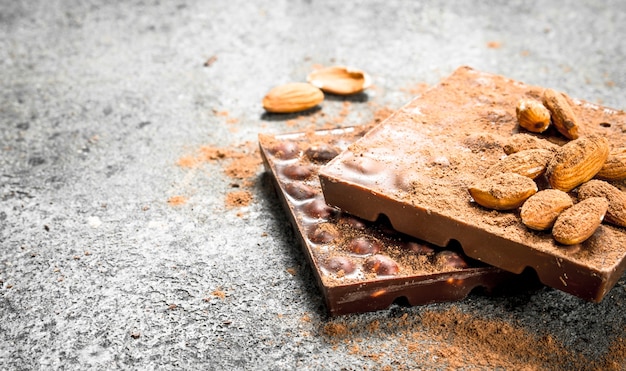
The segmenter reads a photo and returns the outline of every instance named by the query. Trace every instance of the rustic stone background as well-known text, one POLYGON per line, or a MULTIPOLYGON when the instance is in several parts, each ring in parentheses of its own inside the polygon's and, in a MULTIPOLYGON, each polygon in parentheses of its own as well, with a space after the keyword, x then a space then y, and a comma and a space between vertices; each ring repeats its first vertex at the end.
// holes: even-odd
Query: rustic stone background
MULTIPOLYGON (((259 132, 278 133, 331 122, 350 125, 371 120, 376 109, 401 107, 422 84, 434 85, 461 64, 567 92, 572 96, 622 109, 626 108, 626 4, 622 1, 493 1, 269 1, 118 1, 0 0, 0 369, 317 369, 446 368, 447 360, 432 349, 447 347, 434 340, 404 357, 396 333, 373 334, 356 348, 329 338, 328 324, 377 323, 397 317, 419 318, 426 311, 457 309, 475 318, 502 320, 562 343, 566 349, 592 360, 600 359, 626 335, 626 284, 622 278, 601 304, 590 304, 548 288, 494 299, 474 294, 465 301, 329 319, 314 280, 267 179, 260 167, 252 191, 254 198, 249 207, 227 208, 224 199, 232 182, 216 162, 189 169, 177 165, 178 160, 205 145, 227 147, 255 141, 259 132), (370 72, 376 85, 361 99, 352 100, 347 115, 342 99, 327 99, 314 117, 264 115, 260 101, 272 85, 301 80, 316 65, 349 64, 370 72), (359 350, 381 347, 376 358, 359 350), (181 205, 166 202, 174 196, 184 196, 181 205)), ((467 369, 489 369, 488 365, 468 364, 467 369)))

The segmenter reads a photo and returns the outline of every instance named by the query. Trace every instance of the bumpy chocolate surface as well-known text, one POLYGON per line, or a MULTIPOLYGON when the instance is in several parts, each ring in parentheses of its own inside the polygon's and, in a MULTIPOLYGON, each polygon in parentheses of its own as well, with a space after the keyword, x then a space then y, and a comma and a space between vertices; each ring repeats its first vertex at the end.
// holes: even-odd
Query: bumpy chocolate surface
MULTIPOLYGON (((499 76, 480 72, 467 67, 461 67, 442 82, 408 104, 364 136, 320 170, 320 178, 326 202, 365 220, 375 220, 382 214, 386 215, 395 229, 439 246, 446 246, 453 240, 459 242, 466 255, 511 272, 519 273, 529 267, 535 270, 541 281, 547 285, 591 301, 600 301, 626 270, 626 229, 603 224, 592 237, 581 244, 567 247, 556 243, 550 233, 530 230, 522 224, 518 210, 503 212, 485 209, 475 203, 468 194, 468 186, 483 177, 486 170, 505 156, 504 150, 514 134, 525 133, 560 146, 568 141, 554 129, 538 134, 532 134, 519 127, 515 113, 516 104, 520 98, 540 99, 543 88, 529 85, 499 76)), ((577 100, 572 100, 573 109, 580 121, 579 136, 596 133, 605 136, 613 147, 623 146, 626 141, 626 116, 624 112, 577 100)), ((623 190, 626 186, 622 183, 614 184, 623 190)))
POLYGON ((365 132, 364 128, 351 128, 274 136, 259 135, 261 152, 267 170, 271 173, 273 182, 294 227, 306 255, 311 264, 331 315, 380 310, 388 307, 396 300, 404 304, 415 305, 464 299, 474 288, 481 287, 489 291, 499 285, 516 285, 517 276, 466 258, 461 253, 436 247, 399 233, 382 223, 372 223, 354 217, 327 205, 322 194, 317 174, 320 167, 334 157, 365 132))

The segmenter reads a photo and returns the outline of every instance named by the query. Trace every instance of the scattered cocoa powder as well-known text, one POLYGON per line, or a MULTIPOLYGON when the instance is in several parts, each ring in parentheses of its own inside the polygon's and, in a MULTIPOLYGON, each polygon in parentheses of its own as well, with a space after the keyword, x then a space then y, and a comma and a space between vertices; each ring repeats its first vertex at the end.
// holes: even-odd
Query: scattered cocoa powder
POLYGON ((213 296, 223 300, 224 299, 226 298, 226 294, 223 290, 219 289, 215 289, 211 294, 213 296))
MULTIPOLYGON (((217 163, 222 166, 222 172, 232 180, 231 187, 236 189, 226 194, 225 201, 226 208, 235 208, 247 206, 253 201, 253 194, 251 190, 255 184, 255 177, 260 170, 262 161, 258 150, 257 143, 249 141, 241 144, 228 147, 203 146, 198 149, 195 154, 190 155, 186 155, 178 159, 177 165, 183 168, 192 169, 197 168, 207 163, 217 163)), ((218 112, 219 115, 227 115, 227 113, 222 112, 218 112)))
POLYGON ((392 316, 388 318, 370 320, 365 317, 338 318, 323 324, 321 330, 323 337, 338 349, 344 347, 348 353, 375 361, 380 369, 391 366, 399 370, 426 369, 467 369, 550 370, 572 369, 581 370, 621 370, 625 368, 626 342, 621 336, 615 339, 604 354, 592 359, 567 347, 552 334, 538 332, 512 320, 481 317, 460 310, 453 305, 443 309, 425 309, 415 314, 404 313, 401 317, 392 316), (386 348, 385 344, 396 344, 386 348))
POLYGON ((185 204, 187 202, 187 198, 184 196, 176 195, 178 196, 173 196, 169 198, 167 202, 168 202, 169 205, 176 206, 185 204))
POLYGON ((240 191, 233 191, 226 194, 226 206, 229 208, 234 208, 248 206, 252 200, 253 196, 251 192, 246 190, 240 191))

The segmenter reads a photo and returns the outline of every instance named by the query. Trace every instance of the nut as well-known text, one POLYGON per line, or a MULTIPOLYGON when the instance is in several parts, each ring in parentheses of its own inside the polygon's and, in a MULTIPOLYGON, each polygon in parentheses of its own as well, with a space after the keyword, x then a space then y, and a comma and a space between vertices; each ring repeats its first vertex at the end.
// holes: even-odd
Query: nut
POLYGON ((550 126, 550 111, 540 102, 533 99, 520 99, 516 107, 516 113, 519 125, 524 128, 532 132, 539 133, 543 132, 550 126))
POLYGON ((578 194, 578 198, 581 200, 587 199, 593 197, 603 197, 607 199, 608 203, 608 209, 605 217, 605 221, 622 227, 626 227, 626 194, 616 187, 602 180, 590 180, 579 187, 578 194))
POLYGON ((548 163, 554 155, 554 152, 546 149, 529 149, 509 155, 497 162, 486 171, 485 176, 489 177, 498 173, 511 172, 534 179, 541 175, 545 172, 548 163))
POLYGON ((528 228, 536 230, 546 230, 551 228, 554 224, 558 216, 565 210, 574 205, 572 199, 566 192, 554 189, 546 189, 538 192, 527 199, 524 203, 521 208, 520 214, 522 221, 528 228))
POLYGON ((554 188, 567 192, 581 184, 593 178, 601 168, 607 159, 609 152, 609 146, 608 142, 604 137, 597 135, 591 135, 568 142, 559 149, 548 165, 546 172, 550 185, 554 188))
POLYGON ((312 108, 322 102, 324 98, 323 92, 313 85, 306 83, 287 83, 287 84, 276 86, 269 91, 263 99, 263 106, 266 111, 276 113, 289 113, 302 111, 312 108))
POLYGON ((510 210, 518 207, 529 197, 537 192, 538 188, 534 181, 527 177, 514 173, 501 173, 479 181, 469 188, 469 192, 475 202, 484 207, 497 210, 510 210))
POLYGON ((391 258, 385 255, 379 255, 377 254, 367 258, 363 264, 363 269, 367 272, 374 273, 379 276, 396 275, 399 271, 399 267, 397 263, 391 258))
POLYGON ((542 100, 543 105, 551 112, 552 122, 559 132, 567 138, 570 139, 576 139, 579 137, 578 128, 578 121, 569 103, 566 95, 551 89, 547 89, 543 91, 542 100))
POLYGON ((610 181, 617 181, 626 180, 626 148, 619 148, 613 149, 609 152, 609 155, 606 161, 600 170, 596 175, 596 179, 597 178, 610 181))
POLYGON ((591 197, 576 204, 561 213, 554 224, 552 234, 555 240, 564 245, 572 245, 580 243, 591 237, 600 225, 608 208, 608 201, 603 197, 591 197))
POLYGON ((354 94, 362 91, 371 85, 371 80, 368 74, 358 69, 341 66, 333 66, 316 70, 310 73, 307 77, 307 81, 311 84, 321 89, 327 93, 342 95, 354 94))
POLYGON ((529 134, 525 133, 519 133, 511 136, 503 146, 503 150, 507 155, 529 149, 535 149, 540 148, 555 151, 561 147, 547 140, 541 139, 529 134))

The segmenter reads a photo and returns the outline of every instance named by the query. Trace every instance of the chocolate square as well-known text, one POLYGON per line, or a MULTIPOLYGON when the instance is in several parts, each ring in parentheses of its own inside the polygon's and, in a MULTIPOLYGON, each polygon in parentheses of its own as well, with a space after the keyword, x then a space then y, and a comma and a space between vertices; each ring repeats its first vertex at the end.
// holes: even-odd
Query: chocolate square
POLYGON ((319 168, 336 156, 367 130, 363 126, 342 129, 280 135, 276 136, 260 135, 259 140, 263 160, 316 278, 325 300, 329 314, 334 315, 381 310, 387 308, 394 302, 411 305, 417 305, 437 302, 462 300, 475 288, 484 288, 487 293, 498 287, 515 286, 518 276, 467 258, 459 251, 439 248, 397 232, 384 223, 368 222, 354 217, 326 204, 321 191, 318 175, 319 168))
MULTIPOLYGON (((520 273, 528 268, 533 269, 544 284, 591 301, 600 301, 619 279, 626 268, 626 232, 624 228, 603 223, 589 239, 577 245, 565 246, 556 242, 548 231, 534 231, 522 224, 518 210, 506 211, 489 210, 476 204, 468 192, 468 186, 483 178, 486 170, 505 156, 504 148, 514 135, 524 133, 559 146, 569 141, 553 128, 541 134, 530 133, 519 127, 515 111, 517 102, 523 98, 540 99, 544 88, 529 85, 500 76, 461 67, 439 84, 408 104, 370 131, 320 170, 320 178, 326 202, 370 222, 385 214, 396 230, 442 247, 458 243, 467 256, 514 273, 520 273)), ((598 133, 606 138, 612 147, 623 147, 626 142, 626 113, 580 100, 571 100, 572 107, 580 122, 580 137, 598 133)), ((545 179, 536 179, 540 187, 547 187, 545 179)), ((624 181, 613 184, 624 190, 624 181)))

